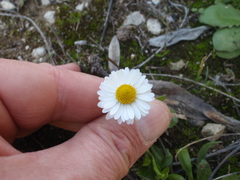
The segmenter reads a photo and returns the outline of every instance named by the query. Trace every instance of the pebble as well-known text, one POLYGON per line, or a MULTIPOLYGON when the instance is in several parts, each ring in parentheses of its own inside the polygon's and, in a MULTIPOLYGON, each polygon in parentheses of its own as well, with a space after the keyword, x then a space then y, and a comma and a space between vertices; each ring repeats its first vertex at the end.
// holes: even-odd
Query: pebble
POLYGON ((55 13, 57 12, 53 11, 47 11, 44 16, 45 20, 50 24, 54 24, 55 22, 55 13))
POLYGON ((25 45, 25 50, 27 50, 31 47, 28 45, 26 47, 25 45))
POLYGON ((32 54, 32 56, 35 58, 39 58, 45 55, 46 53, 46 51, 44 47, 40 47, 33 49, 32 54))
POLYGON ((183 60, 180 60, 176 62, 170 62, 169 67, 172 71, 173 70, 178 71, 182 69, 186 64, 183 60))
POLYGON ((152 0, 152 2, 154 5, 158 5, 159 4, 161 0, 152 0))
POLYGON ((142 14, 141 15, 139 11, 135 11, 133 12, 126 17, 126 19, 125 19, 123 24, 124 26, 129 25, 135 25, 137 26, 145 22, 145 18, 142 14))
POLYGON ((160 23, 157 19, 151 18, 147 20, 147 28, 149 32, 150 32, 154 35, 156 35, 160 34, 161 30, 161 24, 160 23))
POLYGON ((84 8, 88 8, 88 2, 83 3, 79 4, 75 7, 76 12, 77 11, 81 11, 80 12, 84 10, 84 8))
POLYGON ((50 0, 41 0, 41 4, 45 6, 49 5, 51 3, 50 0))
MULTIPOLYGON (((224 125, 212 123, 209 123, 205 125, 202 129, 201 134, 205 137, 213 136, 216 135, 220 135, 224 133, 226 127, 224 125)), ((219 136, 215 136, 217 137, 210 138, 207 140, 211 141, 215 141, 221 137, 219 136)))
POLYGON ((166 17, 166 21, 169 23, 174 23, 174 20, 172 16, 168 15, 166 17))
POLYGON ((0 4, 3 9, 8 10, 13 10, 17 7, 15 5, 8 1, 1 1, 0 4))

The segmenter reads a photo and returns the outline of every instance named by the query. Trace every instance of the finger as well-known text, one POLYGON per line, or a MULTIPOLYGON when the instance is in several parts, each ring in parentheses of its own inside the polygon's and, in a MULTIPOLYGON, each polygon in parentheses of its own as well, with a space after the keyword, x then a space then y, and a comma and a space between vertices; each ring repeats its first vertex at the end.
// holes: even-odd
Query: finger
POLYGON ((58 65, 55 67, 62 69, 68 69, 68 70, 80 72, 80 68, 77 64, 73 63, 68 63, 70 64, 58 65))
POLYGON ((129 169, 137 160, 154 142, 168 127, 170 120, 170 113, 166 105, 159 101, 154 101, 151 106, 150 113, 132 125, 123 124, 119 125, 115 120, 106 120, 104 115, 95 121, 89 123, 85 126, 70 140, 58 146, 46 150, 25 154, 19 155, 12 157, 0 159, 0 164, 4 162, 4 166, 0 170, 0 177, 3 172, 11 177, 5 177, 11 179, 18 178, 20 174, 23 179, 32 179, 35 177, 44 177, 47 179, 99 179, 120 179, 127 173, 129 169), (14 172, 15 173, 6 173, 9 171, 14 172), (34 171, 34 169, 38 169, 38 171, 34 171))
MULTIPOLYGON (((15 137, 19 129, 21 132, 27 130, 30 132, 37 129, 43 125, 57 120, 69 122, 77 122, 86 123, 101 115, 101 111, 97 106, 98 98, 96 93, 102 80, 103 79, 82 73, 54 67, 48 64, 36 64, 11 60, 0 60, 0 98, 2 105, 0 103, 1 117, 5 117, 0 122, 0 133, 4 138, 11 139, 15 137), (3 105, 5 108, 4 113, 2 109, 3 105)), ((76 70, 76 67, 70 67, 76 70)))
POLYGON ((9 156, 13 155, 20 154, 20 152, 11 146, 6 140, 1 137, 3 136, 0 136, 0 156, 9 156))
POLYGON ((120 125, 114 120, 106 120, 104 116, 93 122, 89 123, 78 132, 75 137, 58 147, 49 150, 49 155, 44 158, 49 159, 54 151, 60 148, 62 151, 62 155, 58 156, 63 159, 72 158, 72 160, 68 159, 70 164, 62 166, 70 166, 71 163, 76 164, 76 170, 72 165, 71 170, 68 169, 69 173, 75 173, 72 171, 78 171, 80 176, 86 179, 120 179, 125 175, 126 175, 129 169, 137 160, 155 141, 168 127, 170 120, 170 113, 168 107, 161 102, 156 100, 151 105, 150 113, 132 125, 128 125, 124 123, 120 125), (87 173, 90 168, 91 170, 91 174, 87 173))
POLYGON ((66 130, 75 132, 79 131, 82 127, 86 125, 86 123, 73 122, 59 121, 55 121, 51 123, 51 125, 61 128, 65 129, 66 130))

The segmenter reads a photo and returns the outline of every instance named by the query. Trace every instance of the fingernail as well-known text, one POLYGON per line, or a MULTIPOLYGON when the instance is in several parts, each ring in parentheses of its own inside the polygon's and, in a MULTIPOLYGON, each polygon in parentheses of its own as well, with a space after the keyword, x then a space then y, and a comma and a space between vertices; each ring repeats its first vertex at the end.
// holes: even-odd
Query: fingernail
POLYGON ((170 122, 171 117, 170 112, 168 108, 164 103, 159 101, 160 100, 154 100, 151 104, 151 108, 148 115, 137 121, 137 125, 140 132, 143 138, 146 142, 150 142, 155 140, 161 136, 166 130, 170 122))

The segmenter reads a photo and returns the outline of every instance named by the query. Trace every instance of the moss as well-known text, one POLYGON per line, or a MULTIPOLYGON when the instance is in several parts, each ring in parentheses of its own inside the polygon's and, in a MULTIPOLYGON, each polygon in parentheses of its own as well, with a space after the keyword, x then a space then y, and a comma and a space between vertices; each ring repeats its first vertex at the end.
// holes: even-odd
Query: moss
MULTIPOLYGON (((103 7, 106 6, 106 1, 102 1, 98 0, 90 4, 88 8, 81 12, 78 12, 70 8, 69 6, 62 4, 58 6, 58 10, 56 14, 56 19, 57 35, 62 39, 65 50, 66 51, 72 50, 75 49, 74 44, 75 41, 82 40, 88 40, 90 44, 94 44, 95 43, 90 40, 93 39, 98 43, 100 38, 99 34, 101 34, 102 26, 103 23, 105 18, 104 14, 103 7)), ((89 46, 88 47, 88 51, 90 50, 89 49, 94 51, 94 49, 89 46)), ((73 59, 77 58, 76 54, 73 54, 73 59)), ((84 56, 84 52, 82 50, 83 54, 84 56)))
POLYGON ((192 8, 198 8, 196 9, 203 8, 204 8, 209 6, 213 4, 214 4, 215 0, 201 1, 203 0, 194 0, 196 1, 191 1, 189 6, 192 8))
POLYGON ((238 168, 239 160, 236 156, 234 156, 229 158, 228 159, 226 164, 225 162, 224 166, 223 164, 216 174, 216 176, 220 176, 225 174, 229 174, 235 172, 239 172, 239 166, 238 168))

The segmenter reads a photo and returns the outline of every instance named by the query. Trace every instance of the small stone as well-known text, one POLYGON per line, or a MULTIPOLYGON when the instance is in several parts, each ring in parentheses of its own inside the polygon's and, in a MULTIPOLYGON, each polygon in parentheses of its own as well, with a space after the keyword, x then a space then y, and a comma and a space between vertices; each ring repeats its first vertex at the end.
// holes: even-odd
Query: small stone
POLYGON ((78 40, 80 41, 76 41, 75 40, 74 45, 84 46, 82 45, 87 45, 87 40, 78 40))
POLYGON ((174 20, 172 16, 168 15, 167 17, 166 15, 166 19, 167 23, 174 23, 174 20))
POLYGON ((218 135, 220 136, 216 136, 212 138, 207 139, 210 141, 215 141, 221 137, 220 134, 221 136, 224 132, 226 127, 225 126, 220 124, 209 123, 205 125, 202 129, 201 134, 205 137, 214 136, 214 135, 218 135))
POLYGON ((1 1, 0 4, 3 9, 8 10, 13 10, 17 7, 15 5, 8 1, 1 1))
POLYGON ((41 0, 41 4, 45 6, 49 5, 51 3, 50 0, 41 0))
POLYGON ((45 55, 46 53, 46 51, 44 47, 40 47, 33 49, 32 54, 32 56, 35 58, 39 58, 45 55))
POLYGON ((127 16, 123 24, 124 26, 129 25, 135 25, 137 26, 145 22, 145 18, 142 14, 141 15, 139 11, 134 11, 136 12, 133 12, 127 16))
POLYGON ((23 61, 22 57, 20 56, 18 56, 17 59, 23 61))
POLYGON ((158 5, 159 4, 161 0, 152 0, 152 2, 154 5, 158 5))
POLYGON ((27 50, 31 47, 28 45, 26 47, 25 45, 25 50, 27 50))
POLYGON ((133 59, 137 56, 135 54, 131 54, 130 58, 133 59))
POLYGON ((84 3, 78 4, 75 8, 76 11, 80 11, 80 12, 84 10, 84 8, 87 8, 88 6, 88 2, 86 2, 84 3))
POLYGON ((55 22, 55 11, 47 11, 44 16, 45 20, 50 24, 54 24, 55 22))
POLYGON ((155 35, 156 35, 160 34, 161 30, 161 25, 157 19, 150 18, 149 20, 148 18, 147 25, 148 31, 155 35))
POLYGON ((171 61, 169 66, 171 70, 173 70, 177 71, 181 69, 186 65, 183 60, 179 60, 178 62, 173 62, 175 63, 172 62, 171 61))

